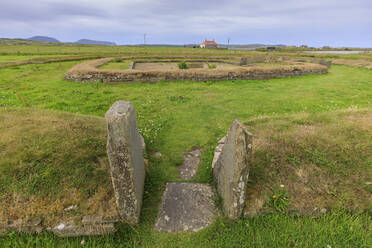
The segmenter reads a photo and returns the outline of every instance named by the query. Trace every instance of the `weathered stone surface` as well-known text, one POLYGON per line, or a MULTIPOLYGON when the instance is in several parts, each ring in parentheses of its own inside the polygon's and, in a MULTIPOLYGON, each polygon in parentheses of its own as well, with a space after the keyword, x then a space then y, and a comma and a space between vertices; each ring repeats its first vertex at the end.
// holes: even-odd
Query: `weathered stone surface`
POLYGON ((226 141, 226 136, 224 136, 218 143, 216 148, 214 152, 214 155, 212 163, 212 170, 215 166, 215 165, 219 158, 221 154, 222 150, 223 146, 224 148, 225 139, 226 141))
POLYGON ((108 222, 100 223, 96 223, 86 224, 79 226, 71 222, 63 222, 52 228, 47 228, 47 230, 51 232, 60 237, 68 237, 89 236, 103 235, 106 234, 113 233, 117 231, 114 225, 114 223, 108 222))
POLYGON ((200 163, 200 159, 202 150, 200 148, 196 148, 184 155, 184 161, 182 165, 180 167, 180 175, 181 179, 189 180, 189 179, 193 178, 196 174, 198 167, 200 163))
POLYGON ((214 202, 216 196, 211 186, 197 183, 167 183, 165 192, 164 192, 155 227, 156 231, 171 232, 177 232, 181 231, 194 232, 203 229, 212 223, 215 216, 218 212, 214 202))
POLYGON ((235 120, 232 125, 226 137, 219 142, 215 152, 215 157, 213 161, 213 171, 214 177, 217 183, 217 190, 223 200, 223 207, 226 214, 229 218, 239 218, 242 214, 244 208, 246 188, 249 172, 249 167, 251 162, 252 150, 252 135, 243 126, 239 121, 235 120))
POLYGON ((244 58, 241 58, 239 65, 241 66, 249 64, 248 63, 248 59, 243 57, 244 58))
POLYGON ((0 235, 5 235, 9 232, 14 231, 31 234, 40 233, 44 230, 44 228, 41 224, 41 219, 36 219, 26 222, 20 219, 13 222, 11 221, 0 221, 0 235))
POLYGON ((146 151, 146 145, 144 139, 142 135, 140 135, 140 143, 144 154, 146 151))
POLYGON ((321 61, 320 59, 319 64, 327 66, 328 68, 332 65, 332 61, 322 60, 321 61))
POLYGON ((84 225, 97 224, 104 224, 115 223, 119 221, 119 219, 113 218, 105 218, 105 219, 99 216, 84 216, 82 220, 82 224, 84 225))
POLYGON ((107 112, 105 116, 107 123, 108 136, 107 147, 107 151, 110 164, 111 175, 119 214, 122 220, 130 224, 137 224, 139 220, 142 201, 145 175, 143 154, 141 137, 138 131, 136 113, 131 103, 124 101, 116 101, 107 112))

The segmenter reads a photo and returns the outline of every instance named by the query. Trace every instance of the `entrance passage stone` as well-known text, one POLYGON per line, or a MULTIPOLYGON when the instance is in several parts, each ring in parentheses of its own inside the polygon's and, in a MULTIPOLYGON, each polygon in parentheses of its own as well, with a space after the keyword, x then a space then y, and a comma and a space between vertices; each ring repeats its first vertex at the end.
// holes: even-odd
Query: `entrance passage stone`
POLYGON ((239 218, 242 214, 244 208, 247 182, 249 174, 249 168, 251 163, 252 151, 252 134, 247 131, 239 121, 235 120, 232 125, 226 137, 219 141, 218 145, 215 151, 215 156, 212 164, 214 177, 217 183, 217 190, 223 201, 223 208, 227 216, 232 219, 239 218))
POLYGON ((140 213, 142 201, 145 175, 142 143, 142 139, 139 133, 137 125, 136 113, 131 103, 124 101, 116 101, 105 115, 107 122, 107 131, 108 135, 107 146, 107 152, 110 164, 111 174, 114 191, 119 214, 122 220, 130 224, 135 224, 139 222, 140 213))
POLYGON ((170 233, 173 232, 185 231, 190 232, 195 232, 208 226, 213 222, 214 218, 217 213, 217 209, 214 202, 216 195, 211 186, 197 183, 167 183, 166 187, 159 210, 158 217, 155 226, 156 230, 170 233))
POLYGON ((184 156, 184 161, 180 168, 180 175, 181 179, 189 180, 189 179, 193 178, 196 174, 198 167, 200 163, 201 152, 202 152, 200 148, 196 148, 189 152, 184 156))

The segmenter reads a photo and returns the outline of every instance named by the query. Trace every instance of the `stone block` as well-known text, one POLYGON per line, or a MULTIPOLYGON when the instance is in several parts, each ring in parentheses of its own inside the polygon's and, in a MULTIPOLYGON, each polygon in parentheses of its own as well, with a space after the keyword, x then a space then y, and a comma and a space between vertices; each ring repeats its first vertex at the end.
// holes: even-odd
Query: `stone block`
POLYGON ((90 236, 94 236, 108 234, 113 233, 117 231, 113 223, 108 222, 100 223, 85 224, 81 225, 76 225, 72 222, 62 222, 56 226, 52 228, 47 228, 47 231, 51 232, 60 237, 67 237, 90 236))

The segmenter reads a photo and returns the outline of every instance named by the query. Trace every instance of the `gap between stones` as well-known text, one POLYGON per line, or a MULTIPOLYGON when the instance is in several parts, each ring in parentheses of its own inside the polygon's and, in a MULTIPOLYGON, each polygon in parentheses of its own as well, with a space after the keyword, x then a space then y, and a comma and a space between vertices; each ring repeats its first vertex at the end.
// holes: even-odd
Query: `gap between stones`
MULTIPOLYGON (((158 231, 170 232, 187 231, 197 231, 210 225, 216 217, 220 214, 215 202, 218 193, 223 201, 223 212, 231 219, 239 218, 242 214, 245 201, 245 193, 249 172, 249 166, 251 162, 252 146, 252 135, 246 131, 240 122, 235 120, 225 138, 219 142, 213 162, 213 173, 217 188, 217 192, 211 185, 190 182, 178 183, 167 183, 159 208, 158 217, 154 228, 158 231)), ((143 139, 139 133, 137 124, 136 113, 131 103, 124 101, 116 101, 106 114, 108 136, 107 143, 107 152, 110 164, 111 174, 118 212, 122 221, 129 224, 138 224, 142 202, 145 175, 142 143, 143 139)), ((181 179, 190 180, 195 176, 199 165, 202 152, 202 148, 195 148, 184 155, 184 161, 179 170, 181 179)))

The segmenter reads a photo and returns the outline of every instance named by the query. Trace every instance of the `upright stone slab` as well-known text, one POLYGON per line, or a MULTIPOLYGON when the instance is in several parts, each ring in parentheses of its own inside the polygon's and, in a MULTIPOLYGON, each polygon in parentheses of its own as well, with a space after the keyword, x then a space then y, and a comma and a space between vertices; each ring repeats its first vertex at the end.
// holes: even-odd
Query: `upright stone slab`
POLYGON ((141 144, 141 137, 139 133, 137 125, 136 113, 131 103, 124 101, 116 101, 105 115, 107 122, 108 139, 107 142, 107 152, 110 164, 112 181, 119 214, 122 220, 130 224, 138 224, 140 213, 142 202, 145 174, 143 152, 141 144))
POLYGON ((247 131, 239 121, 235 120, 232 125, 226 137, 219 141, 219 143, 215 151, 215 156, 212 163, 214 177, 217 183, 217 190, 222 198, 224 211, 228 217, 234 219, 240 217, 244 208, 246 188, 251 160, 252 152, 252 134, 247 131))

